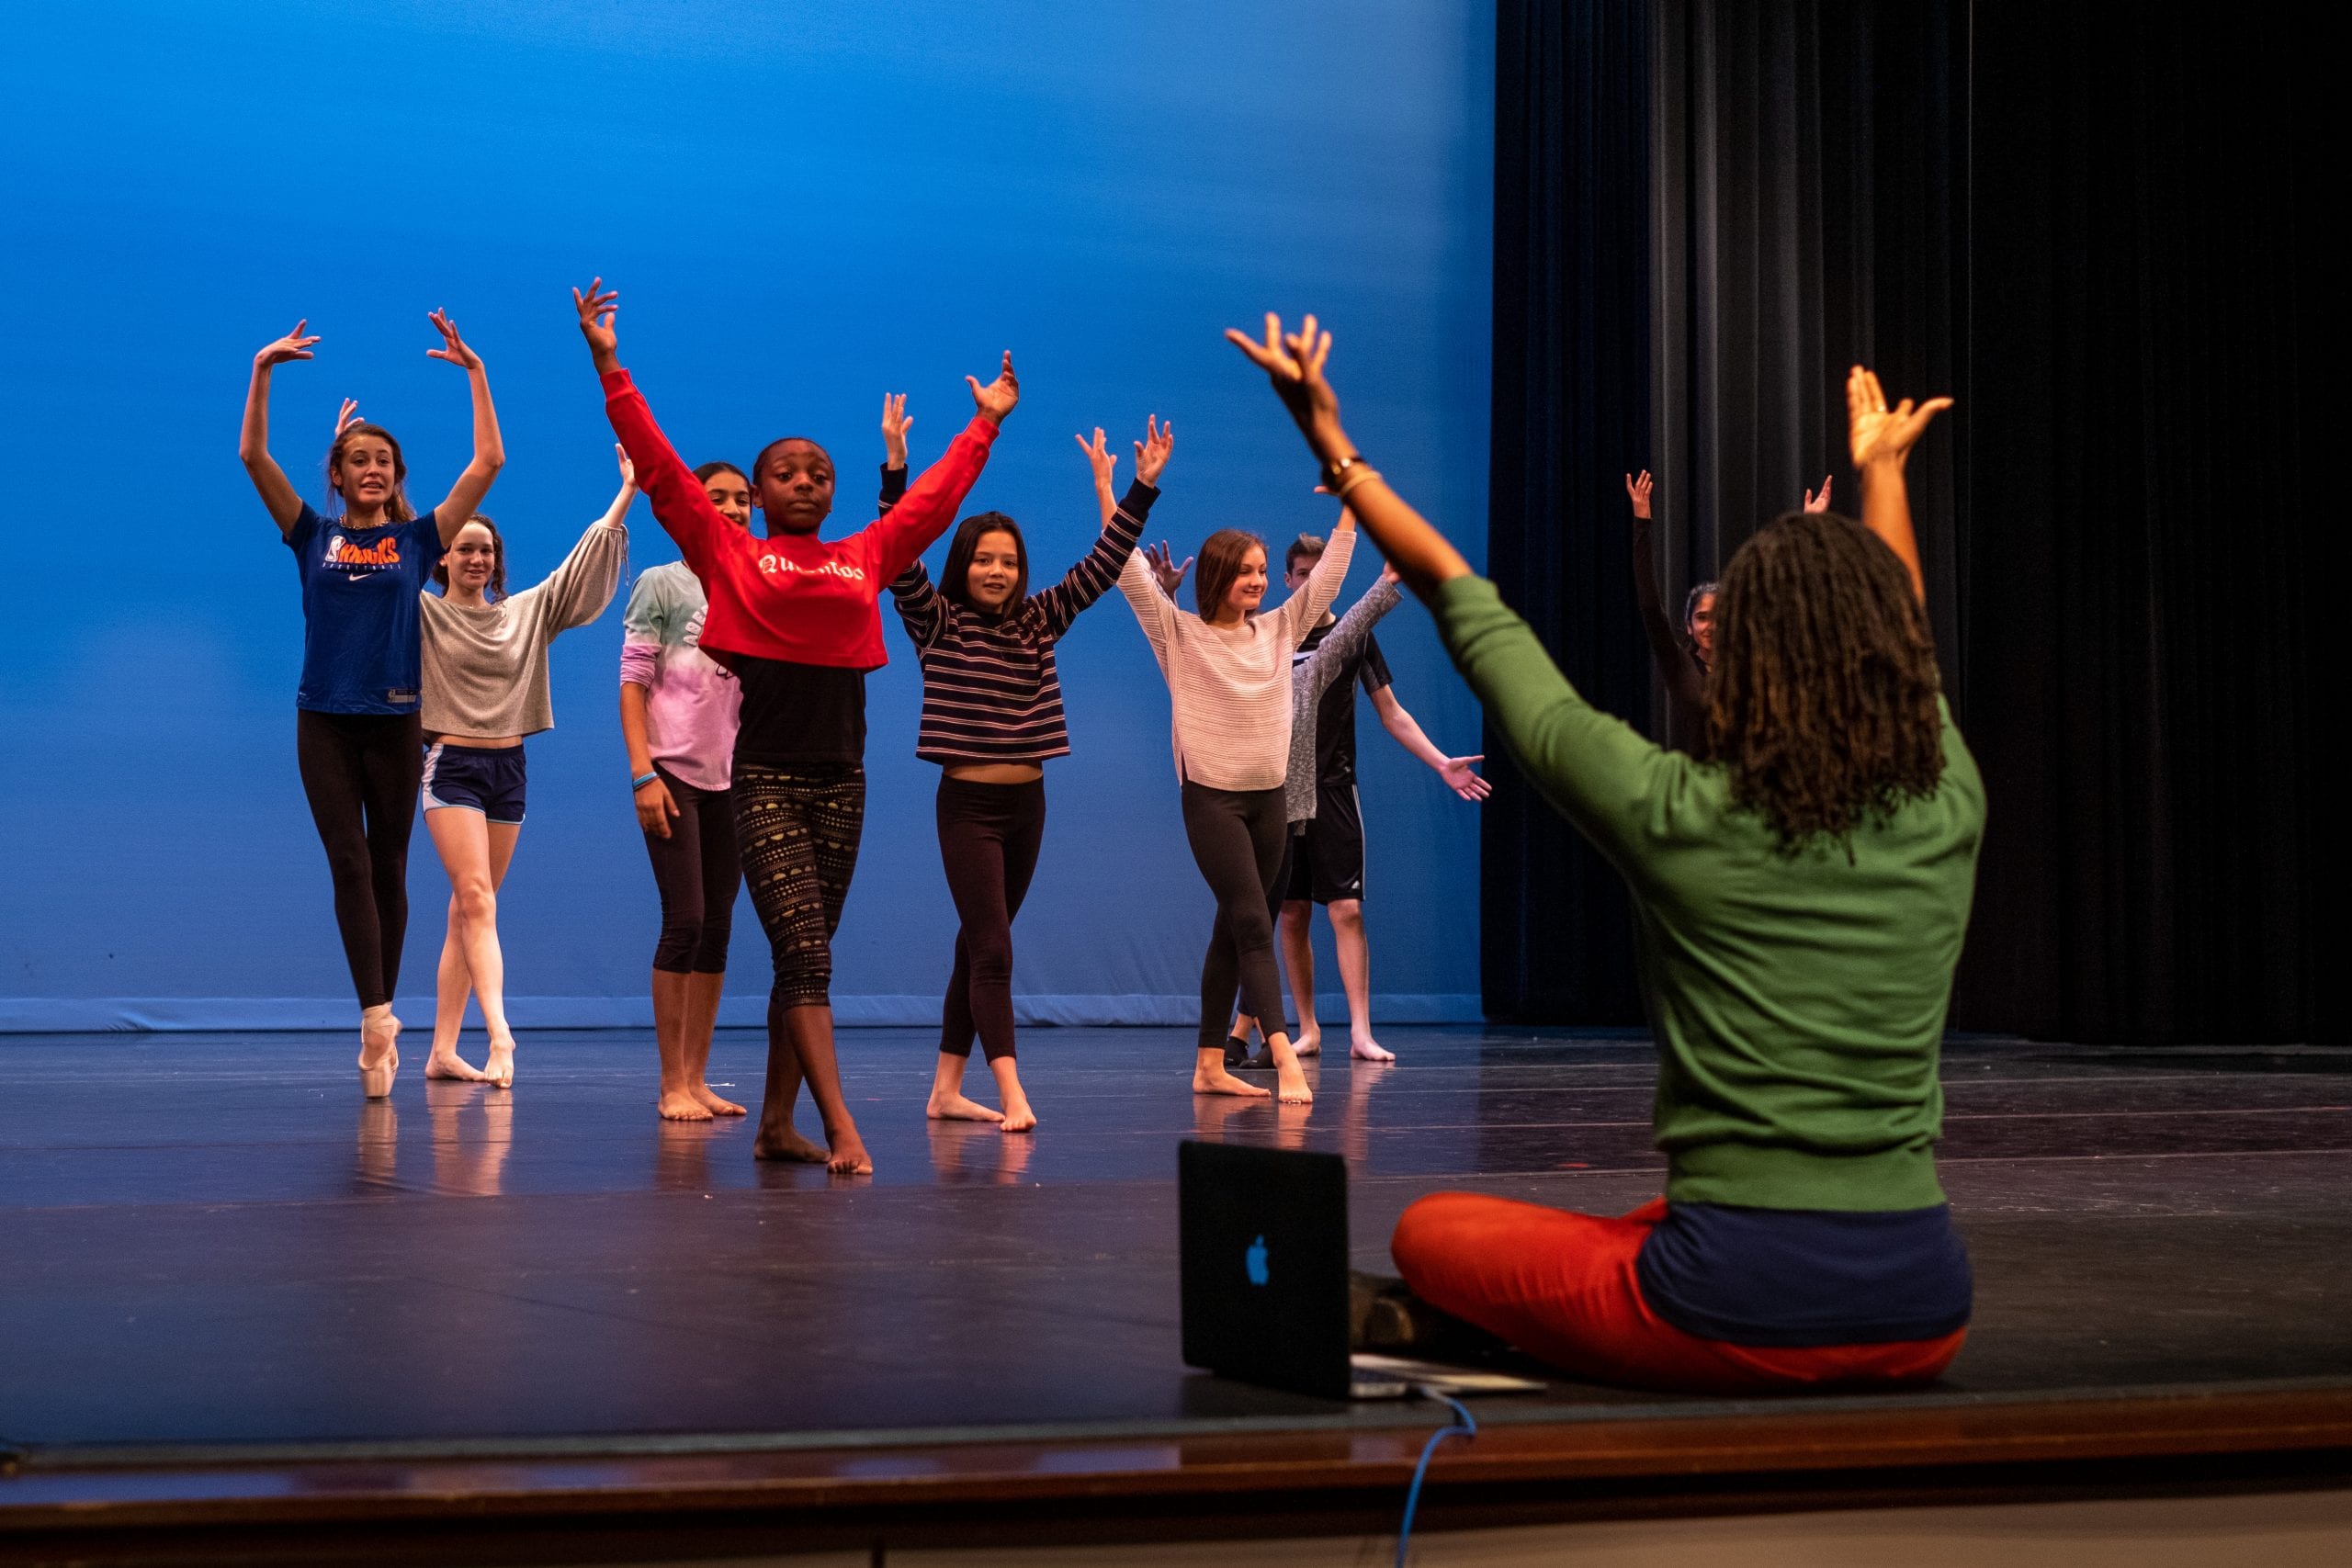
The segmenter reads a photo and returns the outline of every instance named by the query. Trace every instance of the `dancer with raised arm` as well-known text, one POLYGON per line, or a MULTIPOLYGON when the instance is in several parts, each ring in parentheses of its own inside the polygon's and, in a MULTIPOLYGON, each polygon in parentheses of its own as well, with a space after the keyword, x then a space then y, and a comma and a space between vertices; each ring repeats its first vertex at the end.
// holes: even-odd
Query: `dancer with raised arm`
MULTIPOLYGON (((1712 580, 1695 583, 1685 596, 1680 634, 1668 624, 1664 612, 1657 572, 1653 521, 1653 479, 1645 468, 1638 476, 1624 476, 1633 520, 1631 548, 1637 604, 1668 702, 1668 745, 1698 755, 1705 736, 1705 678, 1712 661, 1717 583, 1712 580)), ((1820 513, 1829 507, 1833 476, 1826 476, 1819 492, 1805 492, 1803 511, 1820 513)))
POLYGON ((1858 366, 1848 379, 1851 455, 1864 484, 1863 524, 1826 513, 1784 513, 1742 546, 1724 576, 1708 697, 1709 761, 1658 747, 1585 702, 1495 590, 1357 454, 1323 371, 1330 340, 1313 322, 1287 337, 1270 315, 1263 341, 1228 333, 1269 376, 1327 474, 1437 620, 1446 646, 1533 784, 1624 874, 1634 896, 1645 990, 1662 1062, 1655 1125, 1669 1163, 1665 1198, 1619 1218, 1585 1215, 1478 1194, 1424 1197, 1399 1220, 1391 1252, 1416 1294, 1582 1378, 1717 1393, 1834 1383, 1905 1384, 1939 1376, 1963 1341, 1973 1290, 1965 1254, 1935 1174, 1940 1034, 1971 902, 1985 801, 1977 770, 1939 693, 1903 472, 1907 452, 1949 399, 1889 408, 1875 378, 1858 366))
MULTIPOLYGON (((654 874, 662 917, 650 981, 659 1064, 657 1114, 668 1120, 695 1121, 744 1113, 744 1107, 712 1091, 706 1077, 732 933, 731 915, 741 880, 731 784, 731 764, 741 693, 732 675, 699 649, 708 600, 693 570, 681 560, 639 573, 624 614, 619 705, 635 807, 654 874)), ((730 525, 748 531, 752 503, 750 479, 731 464, 714 460, 692 470, 712 505, 730 525)))
POLYGON ((821 1159, 837 1174, 870 1173, 873 1165, 842 1094, 830 1001, 831 944, 854 869, 864 820, 865 673, 886 663, 877 597, 945 528, 984 466, 993 439, 1020 396, 1009 352, 991 384, 967 378, 977 409, 972 421, 888 515, 840 541, 817 537, 831 508, 836 476, 830 456, 815 442, 797 436, 772 441, 754 460, 752 485, 769 534, 756 540, 725 518, 670 446, 618 358, 614 321, 618 298, 597 280, 573 297, 579 323, 606 391, 608 414, 661 522, 709 597, 700 647, 734 673, 742 693, 731 780, 744 874, 772 951, 768 1067, 754 1151, 756 1158, 821 1159), (790 1110, 804 1077, 823 1121, 828 1148, 820 1150, 793 1131, 790 1110))
POLYGON ((268 450, 268 395, 276 366, 311 358, 320 336, 306 333, 307 321, 255 355, 241 433, 240 457, 296 561, 305 622, 302 671, 297 695, 297 754, 305 794, 331 869, 337 926, 362 1015, 358 1070, 365 1097, 388 1096, 400 1063, 391 998, 398 981, 407 916, 405 870, 422 771, 420 599, 427 573, 493 482, 504 457, 483 364, 443 311, 428 316, 444 343, 427 353, 467 371, 473 412, 473 456, 440 505, 419 517, 405 496, 406 466, 398 442, 379 424, 346 420, 331 445, 325 468, 336 514, 325 519, 301 498, 268 450))
POLYGON ((1202 974, 1202 1007, 1193 1084, 1194 1092, 1263 1097, 1269 1092, 1233 1077, 1226 1062, 1226 1040, 1238 988, 1243 1010, 1276 1025, 1267 1040, 1277 1071, 1276 1095, 1285 1103, 1309 1104, 1313 1093, 1284 1030, 1269 902, 1288 835, 1284 792, 1293 733, 1292 655, 1337 595, 1356 542, 1353 521, 1343 512, 1329 547, 1299 591, 1274 611, 1260 614, 1267 584, 1267 553, 1262 538, 1237 529, 1217 530, 1202 545, 1194 587, 1197 614, 1182 611, 1153 575, 1167 555, 1130 554, 1120 584, 1152 649, 1170 692, 1172 743, 1187 840, 1217 906, 1202 974))
MULTIPOLYGON (((1078 616, 1117 581, 1154 502, 1174 436, 1154 416, 1136 446, 1136 473, 1123 502, 1111 501, 1114 459, 1100 429, 1078 441, 1090 460, 1103 516, 1095 545, 1054 586, 1031 595, 1025 543, 1016 521, 997 511, 965 518, 955 532, 936 588, 918 560, 890 585, 901 620, 918 652, 925 682, 917 757, 942 765, 935 814, 943 863, 960 922, 943 1012, 941 1047, 926 1112, 933 1119, 995 1121, 1007 1132, 1029 1131, 1037 1120, 1017 1077, 1011 931, 1036 865, 1046 816, 1043 762, 1070 751, 1055 657, 1056 644, 1078 616), (961 1084, 976 1033, 998 1089, 1001 1113, 965 1097, 961 1084)), ((904 457, 901 400, 886 409, 886 433, 901 465, 904 457)))
MULTIPOLYGON (((1361 683, 1387 733, 1463 799, 1476 804, 1489 794, 1489 784, 1475 771, 1483 755, 1448 756, 1435 747, 1399 700, 1376 638, 1368 632, 1359 644, 1339 655, 1341 662, 1319 678, 1320 695, 1311 706, 1295 711, 1292 782, 1293 832, 1274 891, 1281 953, 1299 1027, 1294 1045, 1302 1057, 1321 1051, 1311 926, 1314 907, 1323 905, 1330 920, 1349 1015, 1351 1057, 1378 1063, 1396 1059, 1372 1034, 1369 945, 1361 903, 1367 892, 1365 832, 1356 781, 1355 688, 1361 683), (1313 781, 1304 821, 1299 817, 1301 778, 1313 781)), ((1285 551, 1285 586, 1296 593, 1326 547, 1322 537, 1302 534, 1285 551)), ((1319 658, 1339 622, 1328 613, 1293 658, 1298 669, 1319 658)), ((1245 1041, 1255 1020, 1238 1018, 1227 1057, 1245 1041)), ((1271 1054, 1262 1050, 1245 1065, 1271 1067, 1271 1054)))
POLYGON ((554 728, 547 649, 560 633, 593 622, 608 605, 627 568, 626 514, 638 491, 629 462, 619 451, 620 486, 606 512, 590 525, 554 572, 530 588, 508 593, 503 538, 490 517, 476 513, 459 528, 434 577, 444 592, 423 595, 424 816, 453 889, 439 967, 435 1029, 426 1077, 487 1080, 503 1089, 514 1083, 515 1045, 503 1006, 503 960, 496 925, 498 897, 518 840, 526 806, 526 739, 554 728), (458 1043, 469 992, 479 1001, 490 1043, 485 1066, 477 1072, 458 1056, 458 1043))

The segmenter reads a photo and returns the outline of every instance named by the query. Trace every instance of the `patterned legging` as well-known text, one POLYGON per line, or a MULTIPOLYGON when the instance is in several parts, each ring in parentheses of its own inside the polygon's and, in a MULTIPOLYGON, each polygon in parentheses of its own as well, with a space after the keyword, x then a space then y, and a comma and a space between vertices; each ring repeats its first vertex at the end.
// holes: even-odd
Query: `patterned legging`
POLYGON ((866 781, 862 766, 806 764, 781 770, 737 761, 733 774, 736 829, 744 878, 771 949, 774 972, 771 1009, 829 1004, 831 967, 831 948, 856 863, 862 831, 866 781))

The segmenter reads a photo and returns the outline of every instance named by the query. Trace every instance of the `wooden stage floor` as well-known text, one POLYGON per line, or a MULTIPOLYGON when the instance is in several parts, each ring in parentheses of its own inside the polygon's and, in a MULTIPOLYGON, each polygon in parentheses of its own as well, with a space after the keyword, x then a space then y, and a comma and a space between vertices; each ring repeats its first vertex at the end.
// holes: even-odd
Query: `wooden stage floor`
MULTIPOLYGON (((1396 1067, 1325 1061, 1311 1111, 1193 1098, 1185 1031, 1028 1031, 1024 1069, 1043 1125, 1030 1137, 922 1119, 933 1041, 912 1030, 846 1033, 847 1085, 878 1168, 870 1180, 753 1163, 745 1123, 665 1124, 651 1114, 651 1043, 638 1032, 526 1033, 514 1091, 423 1081, 421 1032, 390 1104, 360 1103, 345 1040, 297 1035, 0 1038, 0 1560, 71 1531, 293 1518, 422 1517, 456 1497, 656 1512, 683 1497, 833 1516, 808 1540, 859 1539, 866 1510, 1153 1492, 1172 1517, 1192 1481, 1228 1495, 1321 1473, 1357 1507, 1392 1491, 1434 1419, 1425 1405, 1340 1406, 1227 1384, 1186 1370, 1177 1352, 1174 1145, 1187 1136, 1340 1151, 1352 1164, 1351 1229, 1358 1266, 1386 1269, 1385 1235, 1412 1198, 1457 1187, 1605 1212, 1631 1208, 1658 1190, 1647 1118, 1654 1073, 1644 1040, 1466 1028, 1389 1030, 1396 1067)), ((1614 1474, 1611 1495, 1656 1497, 1663 1476, 1734 1475, 1746 1496, 1774 1472, 2129 1461, 2336 1477, 2352 1445, 2352 1049, 2114 1051, 1962 1040, 1949 1047, 1943 1170, 1977 1270, 1977 1314, 1969 1345, 1944 1385, 1903 1398, 1722 1403, 1556 1383, 1544 1396, 1479 1402, 1493 1436, 1439 1464, 1431 1519, 1443 1522, 1446 1484, 1614 1474)), ((731 1031, 718 1044, 713 1079, 755 1093, 762 1040, 731 1031)))

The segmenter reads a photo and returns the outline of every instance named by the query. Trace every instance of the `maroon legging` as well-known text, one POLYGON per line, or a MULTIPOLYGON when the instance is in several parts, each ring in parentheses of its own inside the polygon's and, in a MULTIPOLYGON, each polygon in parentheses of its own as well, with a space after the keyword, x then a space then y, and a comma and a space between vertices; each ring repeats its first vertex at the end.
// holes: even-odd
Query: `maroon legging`
POLYGON ((961 924, 955 944, 953 970, 944 1003, 941 1051, 949 1055, 968 1056, 976 1031, 989 1061, 1015 1055, 1011 925, 1025 897, 1038 857, 1046 810, 1043 780, 1007 784, 966 782, 943 775, 936 798, 937 828, 944 871, 961 924))
POLYGON ((388 1003, 398 982, 408 909, 404 873, 423 770, 422 728, 419 715, 352 715, 298 710, 298 765, 317 831, 327 854, 334 886, 335 916, 355 989, 363 1008, 388 1003))

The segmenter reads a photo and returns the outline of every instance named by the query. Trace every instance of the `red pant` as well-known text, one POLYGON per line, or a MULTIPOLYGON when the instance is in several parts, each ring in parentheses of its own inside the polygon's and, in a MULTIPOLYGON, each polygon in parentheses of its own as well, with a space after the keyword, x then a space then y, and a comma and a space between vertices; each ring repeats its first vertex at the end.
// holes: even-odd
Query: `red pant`
POLYGON ((1891 1385, 1932 1382, 1957 1355, 1966 1330, 1928 1340, 1806 1348, 1746 1347, 1695 1337, 1664 1321, 1645 1300, 1636 1277, 1635 1259, 1645 1239, 1668 1213, 1663 1198, 1614 1219, 1486 1196, 1449 1191, 1424 1198, 1406 1210, 1392 1238, 1392 1254, 1405 1281, 1419 1298, 1501 1337, 1549 1364, 1589 1381, 1684 1392, 1730 1393, 1838 1385, 1891 1385))

